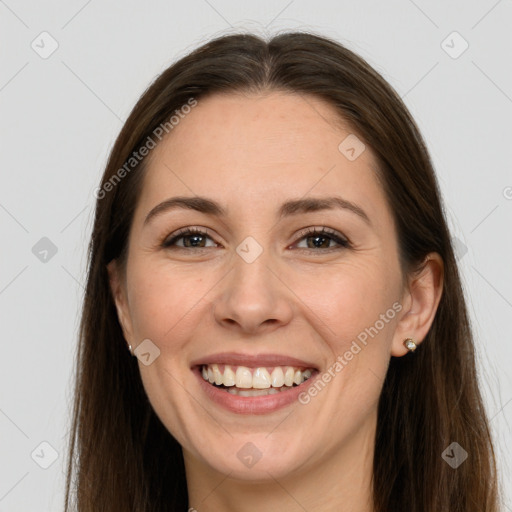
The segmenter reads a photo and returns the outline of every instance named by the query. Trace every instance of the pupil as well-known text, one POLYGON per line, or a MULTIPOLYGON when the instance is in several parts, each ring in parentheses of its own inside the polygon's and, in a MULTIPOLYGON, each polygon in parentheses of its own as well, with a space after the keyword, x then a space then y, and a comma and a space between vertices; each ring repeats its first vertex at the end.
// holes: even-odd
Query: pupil
MULTIPOLYGON (((313 243, 313 247, 322 247, 322 244, 325 248, 325 244, 320 243, 320 244, 315 243, 319 240, 328 241, 327 237, 320 236, 316 236, 314 237, 309 237, 311 238, 315 241, 313 243)), ((310 249, 312 246, 310 245, 309 245, 310 249)))
POLYGON ((202 235, 190 235, 186 237, 185 238, 185 247, 202 247, 203 245, 195 243, 199 240, 198 239, 203 239, 202 235), (194 242, 190 243, 193 238, 194 242), (189 243, 186 242, 188 241, 189 243))

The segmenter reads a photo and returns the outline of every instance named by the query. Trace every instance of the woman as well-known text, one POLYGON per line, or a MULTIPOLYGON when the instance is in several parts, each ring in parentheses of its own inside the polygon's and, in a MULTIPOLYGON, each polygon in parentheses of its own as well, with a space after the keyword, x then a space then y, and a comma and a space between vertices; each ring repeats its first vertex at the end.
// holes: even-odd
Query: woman
POLYGON ((267 42, 253 35, 231 35, 212 40, 163 72, 141 97, 117 138, 97 194, 96 214, 90 249, 90 264, 82 319, 66 509, 124 511, 306 510, 311 511, 497 511, 498 504, 494 457, 487 419, 477 383, 473 343, 460 281, 432 165, 416 125, 396 93, 366 62, 333 40, 305 33, 280 34, 267 42))

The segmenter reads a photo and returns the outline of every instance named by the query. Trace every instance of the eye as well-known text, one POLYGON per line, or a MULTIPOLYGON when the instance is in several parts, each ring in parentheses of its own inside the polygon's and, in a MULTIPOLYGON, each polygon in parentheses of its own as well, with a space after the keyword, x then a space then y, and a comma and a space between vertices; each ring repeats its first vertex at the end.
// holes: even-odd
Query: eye
MULTIPOLYGON (((323 227, 319 229, 315 228, 308 228, 300 232, 300 240, 306 240, 306 249, 314 249, 337 250, 341 248, 348 248, 351 246, 349 241, 339 233, 329 228, 323 227), (330 247, 329 244, 334 241, 340 247, 330 247)), ((297 247, 304 250, 304 247, 297 247)))
MULTIPOLYGON (((213 241, 206 231, 198 228, 183 228, 162 243, 162 247, 167 248, 173 246, 181 248, 206 248, 206 240, 209 239, 213 241), (181 240, 183 240, 182 244, 176 243, 181 240)), ((214 242, 214 246, 215 248, 218 244, 214 242)))
MULTIPOLYGON (((320 228, 307 228, 301 231, 299 241, 306 240, 306 248, 297 246, 297 248, 306 250, 310 249, 335 250, 351 247, 350 243, 347 239, 337 232, 329 228, 324 227, 320 228), (330 247, 331 242, 337 243, 338 247, 330 247)), ((168 248, 175 247, 184 249, 193 248, 199 248, 218 247, 218 244, 212 238, 205 229, 191 227, 181 229, 163 242, 161 247, 168 248), (207 240, 213 241, 213 245, 207 246, 207 240)))

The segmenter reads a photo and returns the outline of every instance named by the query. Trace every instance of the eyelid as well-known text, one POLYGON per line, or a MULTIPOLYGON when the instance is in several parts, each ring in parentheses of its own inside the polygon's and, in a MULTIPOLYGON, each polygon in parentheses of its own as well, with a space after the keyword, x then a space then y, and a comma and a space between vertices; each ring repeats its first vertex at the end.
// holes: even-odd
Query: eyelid
POLYGON ((181 228, 170 234, 165 236, 161 242, 161 245, 166 248, 170 247, 172 242, 175 242, 184 236, 196 234, 201 235, 207 235, 213 242, 217 243, 212 235, 210 230, 207 228, 199 226, 190 226, 181 228))
POLYGON ((351 246, 350 240, 342 233, 338 231, 331 228, 324 226, 319 227, 310 227, 302 229, 297 235, 299 240, 307 236, 311 236, 317 234, 328 235, 335 239, 338 239, 351 246))

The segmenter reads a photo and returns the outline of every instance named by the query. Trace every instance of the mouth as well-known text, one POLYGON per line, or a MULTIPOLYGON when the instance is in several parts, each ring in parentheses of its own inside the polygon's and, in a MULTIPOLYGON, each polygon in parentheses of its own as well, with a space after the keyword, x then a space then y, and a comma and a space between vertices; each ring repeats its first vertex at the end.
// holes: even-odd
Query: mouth
POLYGON ((200 365, 200 370, 203 380, 220 390, 236 396, 247 397, 266 396, 285 392, 300 385, 311 378, 316 371, 314 368, 310 368, 291 366, 256 367, 238 366, 217 363, 200 365))
POLYGON ((263 414, 270 413, 299 401, 299 395, 307 389, 319 374, 319 370, 311 363, 293 358, 277 355, 247 355, 231 353, 225 353, 203 358, 192 363, 191 368, 197 379, 207 399, 226 410, 240 414, 263 414))

